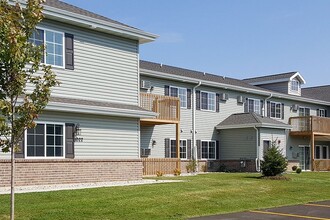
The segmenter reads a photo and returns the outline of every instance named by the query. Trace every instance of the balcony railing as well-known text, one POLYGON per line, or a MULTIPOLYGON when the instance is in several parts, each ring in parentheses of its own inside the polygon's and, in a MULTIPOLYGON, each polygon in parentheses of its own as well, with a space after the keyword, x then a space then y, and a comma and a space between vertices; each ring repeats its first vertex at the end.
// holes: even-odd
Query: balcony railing
POLYGON ((289 123, 292 127, 291 134, 297 134, 302 133, 300 134, 307 133, 313 133, 311 132, 318 133, 323 133, 330 134, 330 118, 319 117, 315 116, 307 116, 303 117, 294 117, 290 118, 289 123))
POLYGON ((158 95, 146 93, 141 93, 140 96, 140 107, 144 108, 144 109, 158 113, 158 116, 154 119, 150 121, 176 122, 180 121, 180 100, 178 97, 174 97, 158 95))

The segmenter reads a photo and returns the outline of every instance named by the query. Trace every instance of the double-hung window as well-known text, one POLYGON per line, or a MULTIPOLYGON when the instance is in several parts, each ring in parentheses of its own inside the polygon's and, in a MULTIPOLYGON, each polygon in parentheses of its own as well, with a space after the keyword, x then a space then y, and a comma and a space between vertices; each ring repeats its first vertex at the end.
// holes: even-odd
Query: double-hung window
POLYGON ((27 158, 64 158, 65 149, 64 140, 65 140, 64 133, 65 135, 64 128, 64 124, 54 123, 37 123, 36 128, 27 129, 26 134, 26 154, 27 158))
POLYGON ((320 145, 316 145, 318 146, 315 146, 315 159, 330 159, 330 147, 328 146, 322 145, 324 146, 320 145))
POLYGON ((187 89, 185 88, 178 87, 174 87, 170 86, 169 92, 170 90, 170 96, 175 97, 179 97, 180 99, 180 107, 183 108, 187 108, 187 89))
POLYGON ((202 158, 200 159, 216 159, 216 141, 201 141, 201 154, 202 158))
POLYGON ((297 80, 292 80, 291 83, 291 90, 297 92, 299 91, 300 87, 300 82, 297 80))
POLYGON ((216 97, 215 93, 209 92, 203 92, 202 90, 201 95, 201 105, 200 105, 202 110, 214 111, 216 110, 215 106, 216 108, 216 97))
MULTIPOLYGON (((180 140, 180 158, 183 159, 187 159, 187 140, 180 140)), ((177 151, 176 145, 176 141, 175 139, 171 139, 170 144, 171 142, 170 151, 170 157, 173 158, 177 158, 176 155, 176 149, 177 151)))
POLYGON ((317 111, 319 112, 317 112, 319 117, 326 117, 326 113, 325 109, 318 109, 317 111))
POLYGON ((274 102, 270 102, 270 117, 272 118, 281 119, 282 117, 282 103, 274 102))
POLYGON ((48 65, 51 65, 57 67, 64 67, 64 33, 45 29, 41 29, 37 28, 34 32, 30 38, 30 42, 38 46, 43 45, 45 46, 44 56, 42 58, 42 62, 48 65))
POLYGON ((258 114, 261 114, 261 103, 259 99, 255 99, 249 98, 248 101, 248 112, 254 112, 258 114))

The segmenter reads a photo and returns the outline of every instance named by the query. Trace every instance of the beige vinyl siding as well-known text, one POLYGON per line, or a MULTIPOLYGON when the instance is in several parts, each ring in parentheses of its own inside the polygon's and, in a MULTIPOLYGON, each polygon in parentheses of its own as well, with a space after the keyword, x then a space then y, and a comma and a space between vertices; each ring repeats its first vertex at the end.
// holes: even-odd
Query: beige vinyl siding
POLYGON ((278 146, 280 150, 282 150, 283 155, 286 156, 287 140, 286 130, 282 129, 261 128, 260 129, 260 144, 259 153, 261 160, 263 157, 263 141, 266 140, 270 141, 271 144, 274 140, 276 144, 276 146, 278 146))
POLYGON ((87 29, 71 26, 57 22, 46 20, 39 25, 40 28, 46 28, 57 31, 74 34, 74 70, 68 70, 60 68, 52 68, 61 82, 61 86, 53 89, 52 96, 73 98, 122 103, 129 104, 138 104, 138 42, 118 37, 87 29))
POLYGON ((246 128, 242 129, 229 129, 220 131, 220 160, 238 160, 241 158, 252 159, 256 159, 256 131, 252 128, 246 128))

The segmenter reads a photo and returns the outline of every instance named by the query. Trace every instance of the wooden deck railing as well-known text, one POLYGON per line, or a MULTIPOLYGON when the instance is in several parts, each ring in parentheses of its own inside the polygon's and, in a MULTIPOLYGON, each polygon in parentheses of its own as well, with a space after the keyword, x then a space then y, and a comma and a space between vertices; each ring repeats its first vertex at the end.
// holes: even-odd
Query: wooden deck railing
POLYGON ((289 119, 289 123, 292 127, 291 133, 300 133, 298 132, 305 133, 309 133, 313 132, 322 133, 330 133, 330 118, 319 117, 315 116, 308 116, 304 117, 293 117, 289 119))
POLYGON ((158 95, 146 93, 141 93, 140 96, 140 107, 141 107, 147 110, 155 112, 159 114, 156 119, 163 120, 176 121, 180 121, 180 100, 178 97, 174 97, 158 95))
POLYGON ((142 159, 143 165, 143 175, 157 175, 157 172, 161 172, 163 174, 173 174, 175 169, 177 168, 180 162, 180 159, 176 158, 144 158, 142 159))
POLYGON ((314 162, 314 167, 316 171, 330 171, 330 159, 315 159, 314 162))

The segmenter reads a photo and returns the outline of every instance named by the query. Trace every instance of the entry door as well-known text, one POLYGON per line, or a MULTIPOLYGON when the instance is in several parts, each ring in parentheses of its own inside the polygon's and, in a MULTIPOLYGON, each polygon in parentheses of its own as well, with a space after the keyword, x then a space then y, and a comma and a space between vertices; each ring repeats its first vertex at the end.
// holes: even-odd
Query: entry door
POLYGON ((311 157, 310 146, 299 146, 300 148, 300 168, 303 170, 310 170, 311 166, 311 157))

